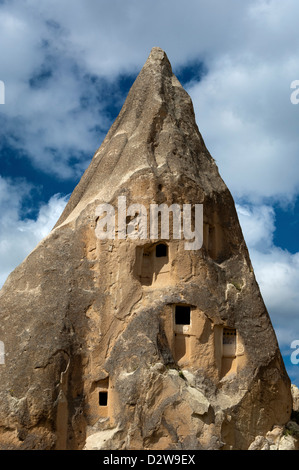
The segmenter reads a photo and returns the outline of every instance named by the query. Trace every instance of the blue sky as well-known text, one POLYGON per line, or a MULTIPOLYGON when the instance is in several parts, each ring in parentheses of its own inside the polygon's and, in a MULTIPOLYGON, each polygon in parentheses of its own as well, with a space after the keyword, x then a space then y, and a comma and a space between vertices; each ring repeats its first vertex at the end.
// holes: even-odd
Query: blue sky
POLYGON ((152 47, 159 46, 165 50, 177 75, 192 98, 198 125, 208 148, 216 161, 222 176, 233 195, 258 282, 274 326, 288 371, 293 382, 299 385, 299 366, 290 362, 291 342, 299 338, 299 228, 299 106, 291 103, 291 82, 299 78, 298 25, 299 3, 295 0, 190 0, 184 3, 177 0, 115 0, 111 1, 95 0, 51 0, 1 0, 0 5, 0 79, 5 83, 5 104, 0 104, 0 287, 9 274, 50 230, 60 215, 68 198, 117 115, 130 87, 147 58, 152 47))

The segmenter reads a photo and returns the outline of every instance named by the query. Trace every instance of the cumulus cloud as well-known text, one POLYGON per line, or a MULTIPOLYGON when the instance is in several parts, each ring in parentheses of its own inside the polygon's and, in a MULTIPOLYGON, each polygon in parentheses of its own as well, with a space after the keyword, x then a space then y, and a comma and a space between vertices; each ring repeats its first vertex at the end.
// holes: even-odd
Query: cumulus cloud
POLYGON ((227 182, 235 196, 292 198, 298 189, 298 171, 289 171, 290 166, 298 170, 298 139, 296 127, 298 109, 290 103, 290 83, 296 78, 298 58, 297 50, 292 47, 293 37, 297 30, 296 18, 299 6, 295 0, 251 0, 244 2, 229 0, 224 3, 216 0, 191 0, 184 4, 177 0, 143 2, 114 0, 113 7, 107 1, 77 0, 76 6, 69 0, 52 2, 27 0, 21 2, 13 1, 0 4, 0 41, 3 49, 10 52, 1 56, 1 70, 6 86, 6 106, 1 118, 2 139, 26 154, 36 166, 61 178, 78 177, 86 166, 88 158, 98 147, 110 124, 105 112, 105 105, 116 98, 104 84, 113 82, 120 73, 137 74, 153 46, 158 45, 165 49, 174 67, 178 68, 195 60, 204 62, 208 73, 203 81, 190 85, 189 90, 193 99, 200 129, 227 182))
POLYGON ((101 83, 83 66, 79 56, 72 45, 67 39, 68 35, 63 25, 51 19, 50 11, 43 16, 30 1, 22 3, 14 2, 0 6, 0 21, 3 26, 0 31, 1 47, 9 52, 1 56, 1 79, 5 84, 6 93, 5 108, 1 108, 0 121, 1 125, 0 130, 1 144, 15 149, 30 159, 34 166, 61 179, 76 178, 81 175, 87 164, 87 161, 100 144, 109 123, 103 111, 106 101, 100 102, 101 83))
POLYGON ((298 192, 299 184, 299 143, 298 134, 295 124, 298 120, 299 109, 290 103, 290 84, 297 71, 286 71, 281 64, 256 65, 253 67, 251 61, 246 64, 238 64, 231 60, 225 60, 222 64, 218 64, 200 83, 190 86, 189 90, 194 102, 199 126, 208 147, 218 164, 221 173, 235 197, 248 199, 255 203, 267 200, 275 200, 281 203, 292 201, 298 192))
POLYGON ((274 209, 270 206, 265 205, 257 206, 243 205, 237 204, 237 210, 242 227, 245 232, 245 236, 247 244, 250 248, 263 252, 267 252, 270 248, 271 251, 273 244, 273 236, 275 228, 275 214, 274 209))
POLYGON ((13 180, 0 177, 0 211, 1 215, 0 222, 0 257, 1 261, 0 278, 0 287, 2 286, 10 272, 19 264, 23 261, 28 254, 32 251, 42 238, 48 234, 55 224, 64 209, 67 199, 57 194, 51 197, 47 204, 43 204, 40 208, 36 219, 24 218, 24 214, 22 214, 22 205, 25 198, 30 196, 32 186, 23 180, 13 180))

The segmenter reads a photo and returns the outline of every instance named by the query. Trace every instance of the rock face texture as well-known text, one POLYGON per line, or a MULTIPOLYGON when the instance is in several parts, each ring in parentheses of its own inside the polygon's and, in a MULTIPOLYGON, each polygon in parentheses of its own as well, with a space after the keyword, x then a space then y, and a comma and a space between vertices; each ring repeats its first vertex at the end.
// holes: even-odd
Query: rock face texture
MULTIPOLYGON (((256 281, 230 192, 222 180, 197 128, 191 99, 173 74, 166 54, 160 48, 154 48, 131 89, 120 113, 75 190, 54 229, 9 277, 0 293, 0 339, 5 345, 5 363, 0 365, 0 449, 247 449, 251 445, 259 447, 263 436, 289 421, 292 408, 290 382, 285 370, 273 329, 256 281), (149 215, 153 204, 203 206, 203 245, 198 249, 186 249, 185 240, 174 236, 171 220, 169 237, 151 238, 137 211, 132 210, 124 215, 118 203, 126 201, 126 207, 141 203, 149 215), (107 231, 107 239, 98 236, 103 218, 98 209, 101 204, 110 204, 115 210, 115 236, 107 231), (127 234, 126 238, 116 221, 125 223, 127 234)), ((192 211, 192 221, 196 224, 196 213, 192 211)))

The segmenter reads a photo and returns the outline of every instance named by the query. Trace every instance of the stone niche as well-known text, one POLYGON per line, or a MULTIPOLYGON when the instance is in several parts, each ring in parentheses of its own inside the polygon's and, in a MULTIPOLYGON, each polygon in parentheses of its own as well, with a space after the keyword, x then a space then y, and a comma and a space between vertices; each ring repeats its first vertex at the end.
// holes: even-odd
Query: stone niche
POLYGON ((179 367, 189 369, 203 370, 206 375, 216 384, 223 378, 234 372, 238 372, 243 367, 246 359, 244 347, 241 339, 236 329, 225 327, 222 325, 216 325, 196 306, 180 303, 172 305, 166 305, 162 314, 162 319, 166 338, 174 360, 179 367))
POLYGON ((112 395, 112 389, 108 376, 107 378, 97 381, 93 383, 89 397, 87 410, 88 424, 92 425, 101 418, 111 418, 111 410, 113 409, 112 402, 113 404, 112 395))
POLYGON ((195 306, 189 304, 180 303, 166 306, 162 314, 162 319, 166 338, 174 360, 179 367, 194 369, 203 369, 216 381, 219 377, 219 369, 220 365, 216 364, 215 357, 215 341, 213 328, 213 324, 201 310, 195 306))
POLYGON ((223 236, 222 231, 222 227, 217 223, 204 223, 203 230, 203 244, 208 254, 213 260, 217 260, 222 250, 222 238, 223 236))
POLYGON ((236 329, 232 328, 224 327, 222 328, 221 355, 221 378, 225 377, 232 373, 237 373, 242 368, 245 363, 246 358, 244 346, 241 338, 236 329))
MULTIPOLYGON (((174 340, 174 355, 175 361, 179 364, 188 363, 192 350, 192 338, 194 335, 192 332, 191 306, 185 305, 175 305, 173 311, 173 318, 174 340)), ((194 318, 193 321, 194 324, 194 318)))
POLYGON ((155 244, 140 246, 136 248, 136 260, 134 270, 135 276, 143 286, 150 286, 161 287, 170 283, 171 277, 171 269, 170 252, 168 244, 165 242, 160 242, 155 244))

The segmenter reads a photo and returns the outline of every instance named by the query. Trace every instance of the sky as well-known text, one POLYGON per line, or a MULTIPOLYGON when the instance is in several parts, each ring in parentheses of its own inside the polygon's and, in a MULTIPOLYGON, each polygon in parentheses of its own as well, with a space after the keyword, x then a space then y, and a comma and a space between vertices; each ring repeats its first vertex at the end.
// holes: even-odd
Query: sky
POLYGON ((299 386, 299 366, 293 344, 299 337, 299 111, 295 80, 299 80, 299 2, 295 0, 191 0, 185 2, 174 0, 75 0, 0 0, 0 288, 10 273, 54 226, 70 195, 120 110, 130 88, 153 47, 158 46, 166 51, 175 73, 192 98, 198 126, 206 144, 235 200, 240 222, 258 282, 278 339, 288 373, 293 383, 299 386))

